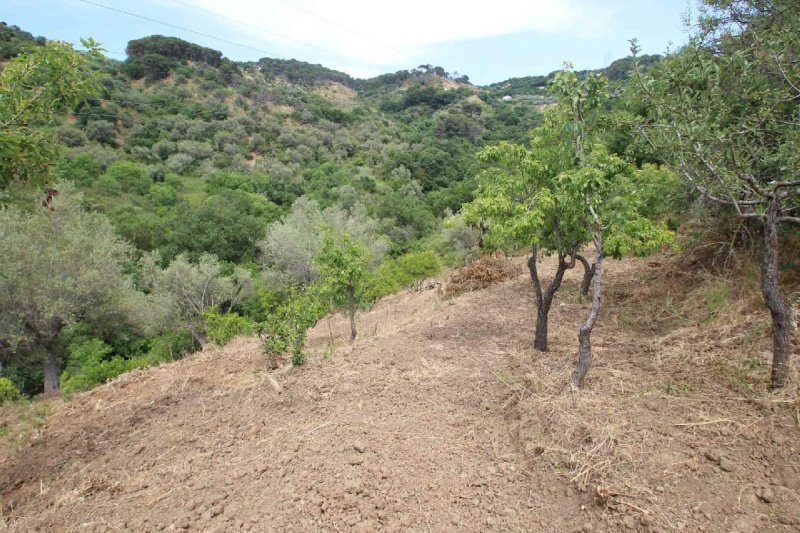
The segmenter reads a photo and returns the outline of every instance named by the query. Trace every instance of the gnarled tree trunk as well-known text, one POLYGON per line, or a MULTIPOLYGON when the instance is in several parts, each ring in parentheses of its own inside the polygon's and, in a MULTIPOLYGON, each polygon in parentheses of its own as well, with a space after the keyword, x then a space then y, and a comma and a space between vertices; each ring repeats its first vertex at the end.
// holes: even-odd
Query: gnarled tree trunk
POLYGON ((541 282, 539 278, 536 264, 538 252, 537 248, 533 247, 532 254, 528 261, 528 266, 535 292, 537 309, 537 317, 535 330, 534 349, 541 351, 547 351, 548 347, 548 323, 549 313, 554 296, 563 281, 563 277, 566 270, 574 267, 575 263, 575 255, 572 253, 568 262, 563 254, 559 253, 558 258, 558 267, 555 275, 543 292, 541 282))
POLYGON ((578 360, 574 371, 571 376, 571 385, 575 388, 580 388, 591 366, 592 360, 591 334, 598 318, 601 306, 602 288, 602 265, 603 259, 602 236, 598 234, 594 239, 596 255, 594 267, 594 287, 592 303, 589 315, 585 323, 580 327, 578 335, 579 345, 578 360))
POLYGON ((57 354, 53 346, 47 346, 45 353, 43 370, 44 372, 44 392, 47 396, 59 393, 59 367, 57 354))
POLYGON ((779 277, 779 251, 778 220, 780 209, 776 192, 770 200, 764 224, 764 237, 762 263, 762 292, 772 320, 773 346, 773 354, 771 374, 771 388, 781 388, 785 386, 788 378, 791 345, 790 340, 790 312, 781 292, 779 277))
POLYGON ((583 264, 584 270, 584 275, 580 287, 580 292, 583 296, 588 297, 589 289, 593 278, 595 274, 595 266, 594 262, 590 267, 588 260, 580 254, 575 254, 575 258, 583 264))
POLYGON ((355 287, 352 285, 348 286, 349 311, 349 315, 351 334, 350 339, 352 343, 356 338, 357 334, 355 317, 356 313, 356 308, 355 287))

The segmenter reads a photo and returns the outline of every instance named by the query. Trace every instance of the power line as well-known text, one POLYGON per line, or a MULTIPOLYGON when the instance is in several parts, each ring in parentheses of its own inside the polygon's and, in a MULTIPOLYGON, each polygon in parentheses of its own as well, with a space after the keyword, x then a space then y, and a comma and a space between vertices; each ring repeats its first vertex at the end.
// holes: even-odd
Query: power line
POLYGON ((134 13, 89 0, 77 0, 83 3, 123 14, 165 26, 183 31, 211 39, 231 45, 249 49, 266 55, 283 59, 288 59, 276 53, 236 42, 209 34, 146 16, 134 13))
POLYGON ((171 0, 172 2, 200 11, 210 14, 216 17, 222 18, 243 26, 253 29, 265 35, 273 36, 282 39, 299 44, 299 45, 323 51, 327 53, 349 61, 351 58, 345 56, 325 47, 304 42, 282 34, 269 30, 263 28, 225 15, 220 14, 211 10, 199 7, 187 2, 180 0, 171 0))
POLYGON ((423 64, 426 62, 420 59, 392 46, 388 45, 369 36, 362 34, 335 21, 299 6, 293 4, 285 0, 278 0, 282 3, 296 10, 318 19, 341 30, 378 45, 403 55, 408 58, 413 60, 419 64, 423 64))

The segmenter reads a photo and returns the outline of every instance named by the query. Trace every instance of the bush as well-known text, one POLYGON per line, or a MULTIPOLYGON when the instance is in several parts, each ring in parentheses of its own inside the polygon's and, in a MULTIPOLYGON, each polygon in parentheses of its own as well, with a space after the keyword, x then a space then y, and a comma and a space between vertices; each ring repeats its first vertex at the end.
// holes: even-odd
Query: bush
POLYGON ((0 406, 7 402, 16 401, 22 398, 22 395, 11 380, 5 377, 0 377, 0 406))
POLYGON ((253 324, 246 318, 233 313, 220 314, 216 308, 212 308, 203 313, 208 339, 215 344, 222 346, 226 345, 234 336, 253 334, 253 324))
POLYGON ((149 192, 150 199, 154 206, 163 207, 173 206, 177 204, 177 192, 172 186, 165 183, 155 183, 150 187, 149 192))
POLYGON ((431 251, 411 252, 394 259, 387 260, 376 269, 368 281, 365 290, 364 301, 373 302, 380 298, 397 292, 419 280, 434 276, 441 270, 441 264, 437 255, 431 251))
POLYGON ((67 394, 86 390, 109 380, 128 370, 129 366, 127 361, 118 356, 108 359, 112 348, 100 339, 88 339, 71 344, 68 349, 70 355, 67 367, 60 377, 60 386, 63 392, 67 394))
POLYGON ((118 161, 110 166, 106 172, 101 178, 107 186, 112 189, 117 188, 126 192, 133 192, 143 195, 148 193, 152 183, 152 181, 143 167, 138 164, 127 161, 118 161))
POLYGON ((89 122, 86 127, 86 132, 89 139, 111 146, 116 146, 116 137, 117 133, 115 125, 109 121, 101 120, 95 120, 89 122))
POLYGON ((73 126, 65 126, 58 129, 56 136, 59 142, 70 147, 83 146, 87 141, 86 135, 79 129, 73 126))
POLYGON ((150 346, 147 356, 153 364, 181 358, 184 355, 195 351, 198 347, 194 340, 189 332, 169 332, 150 339, 150 346))
POLYGON ((196 161, 192 157, 184 153, 171 154, 165 163, 168 169, 179 174, 183 173, 196 161))

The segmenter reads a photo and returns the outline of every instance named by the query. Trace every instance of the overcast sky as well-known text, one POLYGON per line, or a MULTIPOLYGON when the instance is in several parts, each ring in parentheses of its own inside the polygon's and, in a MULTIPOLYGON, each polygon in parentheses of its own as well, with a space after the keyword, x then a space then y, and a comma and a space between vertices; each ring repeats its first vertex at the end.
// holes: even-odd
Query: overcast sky
POLYGON ((433 0, 405 0, 401 2, 353 0, 1 0, 0 19, 38 35, 76 42, 82 37, 92 37, 103 44, 112 58, 123 59, 126 41, 152 34, 171 35, 220 50, 233 60, 256 60, 261 57, 296 58, 344 71, 356 77, 367 77, 429 63, 468 75, 474 83, 487 84, 518 76, 544 74, 561 67, 564 61, 571 61, 578 69, 599 68, 628 53, 628 39, 638 37, 646 53, 660 53, 686 41, 682 18, 689 8, 689 0, 508 0, 504 2, 433 0), (173 25, 168 26, 91 4, 99 4, 173 25))

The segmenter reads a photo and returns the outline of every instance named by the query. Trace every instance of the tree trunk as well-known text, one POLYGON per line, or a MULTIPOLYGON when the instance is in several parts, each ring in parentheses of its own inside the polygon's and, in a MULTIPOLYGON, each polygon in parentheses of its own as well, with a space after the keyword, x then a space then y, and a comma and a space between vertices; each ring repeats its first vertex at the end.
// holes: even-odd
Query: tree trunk
POLYGON ((355 317, 356 313, 355 287, 351 285, 348 287, 349 309, 349 315, 351 334, 350 340, 353 342, 355 341, 357 334, 355 317))
POLYGON ((555 293, 562 283, 564 274, 566 270, 574 267, 575 263, 575 257, 573 253, 569 262, 565 261, 565 256, 559 252, 558 259, 558 267, 555 275, 544 291, 542 290, 541 283, 538 274, 536 263, 538 250, 534 246, 531 256, 528 261, 528 266, 535 292, 537 311, 537 316, 535 330, 534 349, 544 352, 548 350, 548 323, 549 313, 555 293))
POLYGON ((593 278, 595 274, 595 263, 590 266, 588 260, 580 254, 576 254, 575 257, 583 264, 584 270, 584 275, 580 287, 580 292, 583 296, 588 297, 589 289, 593 278))
POLYGON ((771 385, 773 389, 783 388, 786 384, 789 372, 790 349, 790 312, 781 292, 779 277, 779 252, 778 219, 780 208, 776 192, 769 203, 766 219, 764 221, 764 246, 762 262, 762 289, 766 304, 771 314, 773 339, 773 356, 771 374, 771 385))
POLYGON ((201 331, 201 332, 192 331, 192 336, 196 343, 199 345, 201 349, 205 348, 208 344, 208 339, 206 333, 201 331))
POLYGON ((44 393, 47 395, 57 394, 59 390, 59 369, 57 353, 55 351, 53 347, 48 347, 46 350, 44 362, 44 393))
POLYGON ((596 257, 594 267, 594 289, 592 303, 589 315, 585 323, 580 327, 578 335, 579 345, 578 359, 575 370, 572 374, 571 379, 571 384, 573 388, 580 388, 591 366, 592 360, 591 334, 599 315, 601 306, 602 288, 602 263, 603 259, 602 236, 599 235, 594 238, 596 253, 596 257))

